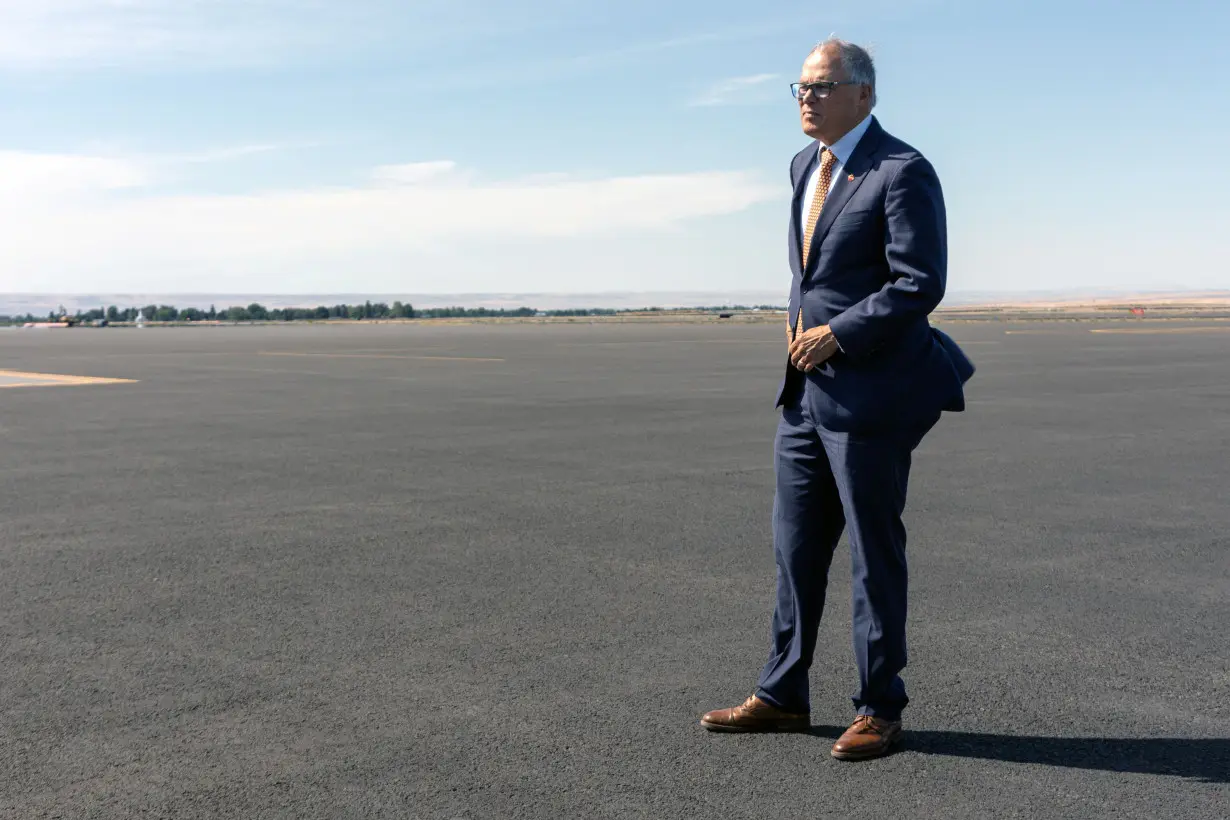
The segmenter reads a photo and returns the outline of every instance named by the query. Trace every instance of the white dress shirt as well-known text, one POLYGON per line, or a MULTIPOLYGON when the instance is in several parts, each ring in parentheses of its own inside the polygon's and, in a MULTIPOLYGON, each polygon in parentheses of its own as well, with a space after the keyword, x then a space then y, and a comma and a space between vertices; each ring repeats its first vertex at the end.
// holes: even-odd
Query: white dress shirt
MULTIPOLYGON (((830 183, 830 192, 843 172, 845 167, 859 142, 870 126, 873 117, 869 114, 868 116, 831 146, 827 146, 834 155, 837 162, 832 171, 830 183)), ((820 175, 819 160, 808 181, 803 197, 800 202, 799 223, 802 228, 800 235, 806 229, 813 199, 820 175)), ((818 151, 823 151, 823 143, 818 151)))

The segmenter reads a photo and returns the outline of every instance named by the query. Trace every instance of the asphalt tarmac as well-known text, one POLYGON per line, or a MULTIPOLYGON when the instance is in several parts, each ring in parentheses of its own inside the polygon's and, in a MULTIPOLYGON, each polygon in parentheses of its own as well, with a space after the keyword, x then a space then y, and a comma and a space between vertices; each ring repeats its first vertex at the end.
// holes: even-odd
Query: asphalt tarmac
POLYGON ((906 748, 886 759, 852 765, 829 758, 830 743, 850 721, 855 668, 849 637, 849 565, 839 549, 812 679, 814 729, 806 735, 711 735, 697 725, 704 710, 737 704, 751 692, 767 652, 774 573, 771 545, 773 398, 785 357, 777 324, 565 325, 406 325, 24 331, 0 333, 0 370, 18 372, 136 381, 0 388, 0 818, 799 818, 1227 818, 1230 810, 1230 323, 972 323, 947 326, 979 366, 964 414, 946 416, 916 454, 907 519, 912 580, 906 748))

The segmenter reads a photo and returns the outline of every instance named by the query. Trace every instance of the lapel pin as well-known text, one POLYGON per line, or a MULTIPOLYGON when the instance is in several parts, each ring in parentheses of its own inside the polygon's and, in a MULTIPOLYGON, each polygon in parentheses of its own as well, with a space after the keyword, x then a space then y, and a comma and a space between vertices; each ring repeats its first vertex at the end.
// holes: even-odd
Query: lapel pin
POLYGON ((850 174, 848 177, 848 181, 853 182, 855 178, 853 174, 850 174))

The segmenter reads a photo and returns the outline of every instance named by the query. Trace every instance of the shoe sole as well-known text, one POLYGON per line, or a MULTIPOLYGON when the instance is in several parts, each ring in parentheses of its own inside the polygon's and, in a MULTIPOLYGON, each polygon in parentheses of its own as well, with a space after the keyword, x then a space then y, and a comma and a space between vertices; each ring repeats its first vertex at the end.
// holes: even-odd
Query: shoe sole
POLYGON ((777 733, 802 732, 810 729, 810 724, 769 724, 757 726, 741 726, 708 722, 701 720, 700 725, 708 731, 732 733, 777 733))
POLYGON ((831 756, 835 759, 842 761, 860 761, 873 759, 889 755, 899 746, 903 739, 902 735, 899 734, 883 748, 872 751, 862 752, 838 752, 834 750, 831 751, 831 756))

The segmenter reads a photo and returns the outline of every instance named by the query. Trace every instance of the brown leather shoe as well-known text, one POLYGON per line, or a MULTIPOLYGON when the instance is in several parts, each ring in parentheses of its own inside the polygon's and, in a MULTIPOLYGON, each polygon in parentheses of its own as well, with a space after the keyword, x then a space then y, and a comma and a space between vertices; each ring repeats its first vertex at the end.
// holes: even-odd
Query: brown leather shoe
POLYGON ((866 715, 859 715, 851 726, 838 740, 833 747, 831 753, 834 758, 841 760, 863 760, 879 757, 888 753, 902 739, 902 725, 900 721, 888 721, 866 715))
POLYGON ((701 725, 708 730, 724 732, 775 732, 804 731, 811 727, 809 714, 785 712, 753 695, 740 706, 708 712, 702 717, 701 725))

